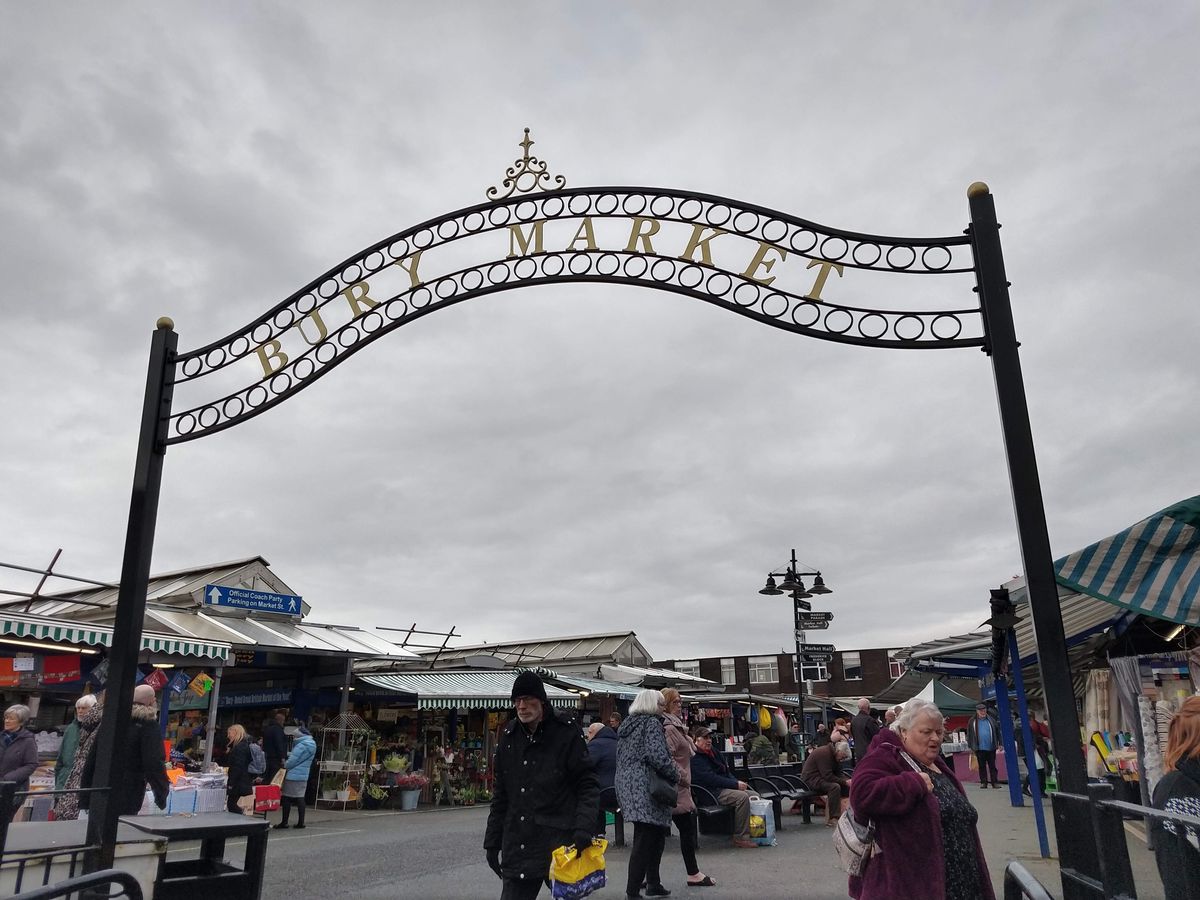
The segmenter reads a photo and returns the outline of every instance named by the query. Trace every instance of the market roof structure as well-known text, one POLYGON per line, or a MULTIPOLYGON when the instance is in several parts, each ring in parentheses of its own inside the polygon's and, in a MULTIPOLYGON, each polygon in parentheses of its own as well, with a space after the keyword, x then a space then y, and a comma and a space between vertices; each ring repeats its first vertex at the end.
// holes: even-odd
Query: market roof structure
POLYGON ((649 662, 651 657, 638 640, 635 632, 629 631, 504 642, 475 644, 423 652, 422 656, 427 662, 440 668, 460 668, 468 657, 492 656, 501 663, 512 666, 530 666, 541 665, 561 672, 572 671, 594 675, 600 663, 622 663, 641 665, 649 662))
MULTIPOLYGON (((150 576, 144 628, 162 629, 162 636, 170 640, 254 650, 266 649, 307 654, 420 661, 420 657, 369 630, 353 626, 310 623, 301 618, 279 615, 247 615, 243 612, 216 612, 204 603, 203 593, 206 585, 224 585, 291 595, 297 593, 274 574, 265 558, 257 557, 150 576)), ((119 585, 50 594, 31 602, 22 599, 0 603, 0 616, 12 616, 12 611, 29 604, 31 613, 65 620, 78 627, 105 630, 115 617, 119 585)), ((302 603, 306 615, 310 604, 302 603)))
POLYGON ((699 689, 713 687, 720 687, 718 683, 698 676, 674 670, 621 664, 604 664, 599 667, 598 674, 606 680, 649 688, 671 686, 699 689))
MULTIPOLYGON (((513 671, 440 671, 379 674, 359 674, 357 679, 370 687, 389 692, 415 696, 417 709, 511 709, 513 705, 511 695, 514 679, 513 671)), ((552 685, 546 684, 547 699, 554 707, 575 708, 579 707, 580 695, 552 685)))

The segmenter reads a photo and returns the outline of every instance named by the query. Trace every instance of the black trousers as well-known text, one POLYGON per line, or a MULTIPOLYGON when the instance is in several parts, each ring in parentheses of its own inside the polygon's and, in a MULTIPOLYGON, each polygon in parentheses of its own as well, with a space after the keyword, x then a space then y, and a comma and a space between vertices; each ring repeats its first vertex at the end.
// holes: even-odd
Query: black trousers
POLYGON ((997 751, 993 750, 975 750, 978 767, 980 783, 985 786, 989 783, 988 776, 990 770, 991 784, 998 784, 998 773, 995 759, 997 751))
POLYGON ((511 879, 505 878, 503 882, 503 887, 500 900, 532 900, 536 898, 543 885, 543 880, 534 878, 518 879, 511 879))
POLYGON ((648 886, 661 885, 660 865, 666 837, 670 828, 641 822, 634 822, 633 839, 629 862, 626 893, 629 896, 639 896, 643 879, 648 886))
POLYGON ((696 852, 698 840, 697 825, 697 816, 695 812, 676 814, 672 818, 680 834, 680 846, 688 877, 700 873, 696 857, 696 852))
POLYGON ((305 821, 306 807, 304 798, 296 797, 281 796, 281 824, 287 824, 290 816, 290 811, 294 805, 297 809, 297 824, 303 826, 305 821))

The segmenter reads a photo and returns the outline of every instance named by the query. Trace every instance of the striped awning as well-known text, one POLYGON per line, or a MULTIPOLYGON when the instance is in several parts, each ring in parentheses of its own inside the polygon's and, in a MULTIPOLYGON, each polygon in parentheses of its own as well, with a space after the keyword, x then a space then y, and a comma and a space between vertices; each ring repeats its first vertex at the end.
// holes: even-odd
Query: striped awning
MULTIPOLYGON (((366 684, 392 692, 415 695, 418 709, 512 709, 511 692, 515 675, 511 671, 497 670, 493 671, 471 671, 371 674, 358 675, 359 680, 366 684)), ((573 709, 579 706, 579 695, 548 684, 545 691, 553 706, 573 709)))
MULTIPOLYGON (((0 619, 0 634, 27 640, 34 640, 65 644, 112 647, 113 629, 104 626, 85 624, 23 614, 5 613, 0 619)), ((139 650, 159 654, 209 658, 221 662, 227 661, 231 650, 230 643, 199 641, 161 633, 142 632, 139 650)))
POLYGON ((1055 570, 1058 582, 1077 591, 1151 617, 1192 625, 1200 623, 1200 495, 1167 508, 1114 535, 1056 561, 1055 570))

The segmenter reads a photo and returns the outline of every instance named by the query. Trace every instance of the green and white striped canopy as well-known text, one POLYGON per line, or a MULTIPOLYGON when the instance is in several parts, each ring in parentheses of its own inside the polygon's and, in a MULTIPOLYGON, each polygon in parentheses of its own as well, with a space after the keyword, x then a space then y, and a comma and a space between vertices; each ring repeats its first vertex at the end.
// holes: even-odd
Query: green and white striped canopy
POLYGON ((1056 579, 1060 584, 1096 598, 1157 618, 1190 625, 1200 623, 1200 497, 1196 496, 1160 511, 1128 528, 1055 562, 1056 579))
MULTIPOLYGON (((453 671, 359 675, 360 680, 376 688, 417 696, 417 708, 424 709, 512 709, 511 691, 515 676, 512 671, 500 670, 483 671, 453 671)), ((545 684, 548 701, 555 707, 577 708, 581 699, 578 694, 545 684)))
MULTIPOLYGON (((76 623, 36 616, 7 613, 0 617, 0 634, 27 640, 34 640, 65 644, 111 647, 113 632, 111 628, 96 625, 76 623)), ((228 661, 231 646, 225 643, 190 640, 170 635, 148 632, 142 632, 139 650, 162 654, 208 658, 222 662, 228 661)))

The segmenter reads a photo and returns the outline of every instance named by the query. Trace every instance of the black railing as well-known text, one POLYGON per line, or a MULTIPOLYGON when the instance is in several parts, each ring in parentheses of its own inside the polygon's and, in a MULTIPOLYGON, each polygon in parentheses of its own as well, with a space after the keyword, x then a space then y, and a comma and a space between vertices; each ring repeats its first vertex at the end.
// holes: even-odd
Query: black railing
POLYGON ((1053 900, 1052 896, 1046 889, 1021 863, 1013 861, 1006 866, 1003 885, 1004 895, 1004 900, 1053 900))
POLYGON ((105 788, 71 789, 47 791, 16 791, 16 782, 0 782, 0 866, 13 872, 13 894, 23 897, 45 898, 66 897, 86 890, 88 896, 141 899, 141 889, 128 873, 107 870, 82 877, 85 853, 96 848, 83 843, 77 846, 42 850, 37 849, 8 851, 9 828, 15 812, 27 797, 45 798, 68 794, 97 793, 109 790, 105 788), (51 885, 50 880, 56 866, 66 868, 67 879, 51 885), (122 888, 121 893, 113 894, 108 889, 114 884, 122 888), (35 888, 27 888, 28 883, 38 884, 35 888), (133 882, 131 891, 128 882, 133 882))

